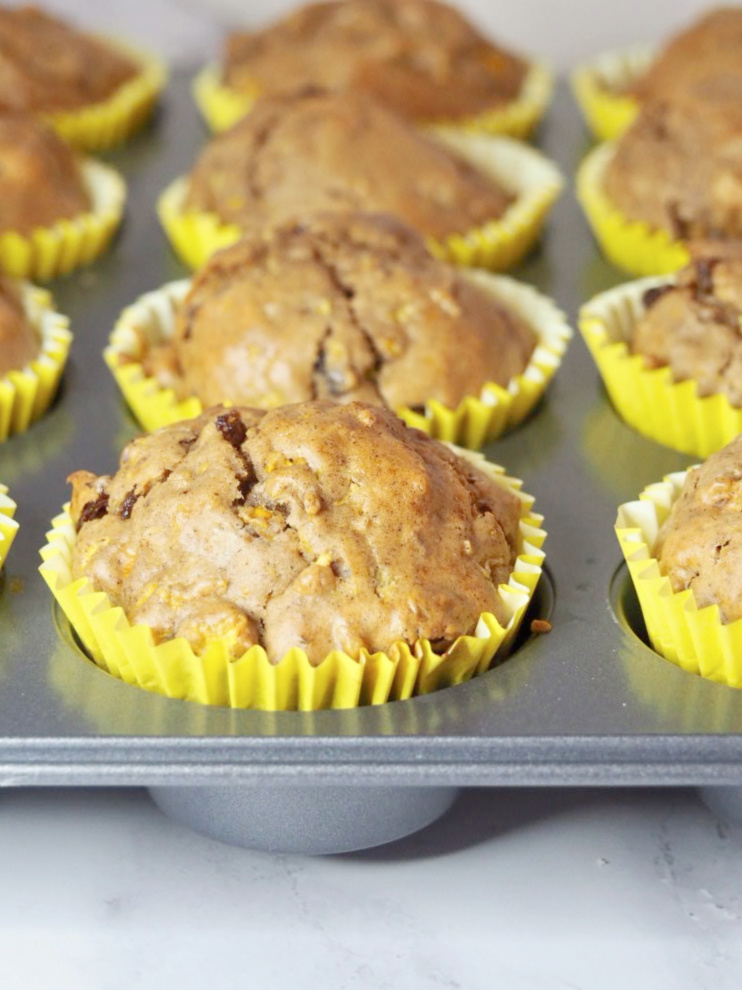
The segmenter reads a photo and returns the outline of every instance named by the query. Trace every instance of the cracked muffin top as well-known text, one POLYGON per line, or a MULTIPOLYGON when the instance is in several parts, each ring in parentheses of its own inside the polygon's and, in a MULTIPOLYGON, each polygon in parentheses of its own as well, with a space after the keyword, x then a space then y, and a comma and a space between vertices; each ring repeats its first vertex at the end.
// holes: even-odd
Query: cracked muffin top
POLYGON ((609 201, 630 220, 643 221, 653 228, 665 230, 675 239, 742 237, 742 73, 709 79, 700 92, 686 93, 662 102, 650 102, 641 109, 635 122, 619 140, 605 175, 604 191, 609 201))
POLYGON ((707 83, 723 76, 738 76, 742 74, 742 7, 720 7, 709 11, 696 22, 670 39, 644 74, 628 91, 641 101, 677 98, 683 91, 701 93, 707 83))
POLYGON ((662 572, 669 577, 676 592, 692 588, 698 607, 719 604, 721 621, 730 622, 742 617, 742 437, 738 437, 708 459, 705 463, 689 472, 681 492, 660 531, 654 550, 662 572))
POLYGON ((197 275, 178 313, 173 341, 151 352, 143 367, 182 395, 195 395, 206 405, 228 402, 268 408, 318 397, 346 401, 358 399, 395 408, 423 406, 432 398, 454 408, 465 395, 478 394, 486 381, 505 385, 527 365, 535 344, 535 332, 518 316, 454 268, 432 257, 419 234, 391 216, 374 214, 322 214, 299 224, 287 224, 266 237, 252 236, 215 255, 197 275))
POLYGON ((16 8, 0 8, 0 109, 53 112, 78 109, 102 101, 139 72, 137 65, 114 48, 77 31, 33 6, 23 6, 16 8))
POLYGON ((258 100, 253 110, 230 130, 212 138, 192 169, 184 208, 215 213, 223 220, 241 227, 263 229, 316 212, 360 210, 395 213, 423 233, 435 237, 465 231, 501 216, 513 198, 469 163, 433 139, 420 134, 402 118, 360 93, 322 93, 315 91, 258 100))
POLYGON ((48 127, 26 114, 0 111, 0 231, 15 231, 28 235, 34 228, 48 226, 61 219, 69 219, 90 209, 90 201, 77 160, 68 146, 48 127))
POLYGON ((131 622, 149 624, 157 641, 183 636, 199 654, 213 637, 225 637, 235 658, 258 642, 275 663, 294 645, 303 648, 314 665, 336 648, 358 657, 360 650, 383 651, 400 639, 411 644, 424 636, 441 654, 459 635, 473 632, 482 611, 505 619, 496 586, 508 580, 517 556, 520 500, 444 445, 407 426, 389 411, 359 403, 345 405, 316 401, 265 412, 244 407, 218 408, 133 441, 125 449, 116 475, 98 477, 83 470, 72 475, 71 513, 78 530, 72 565, 73 577, 85 576, 125 612, 131 622))
POLYGON ((723 392, 733 406, 742 407, 742 242, 692 244, 693 261, 679 272, 673 283, 651 289, 644 296, 646 311, 633 328, 630 347, 633 353, 643 354, 649 368, 669 366, 675 381, 696 380, 700 397, 723 392))
POLYGON ((523 59, 487 41, 457 10, 433 0, 341 0, 307 5, 258 32, 232 34, 226 43, 224 81, 234 89, 275 95, 311 85, 327 89, 351 89, 364 91, 405 117, 416 121, 454 119, 479 113, 518 97, 528 67, 523 59))
POLYGON ((20 293, 15 283, 0 274, 0 378, 10 371, 23 368, 38 355, 40 349, 38 335, 27 318, 20 293))

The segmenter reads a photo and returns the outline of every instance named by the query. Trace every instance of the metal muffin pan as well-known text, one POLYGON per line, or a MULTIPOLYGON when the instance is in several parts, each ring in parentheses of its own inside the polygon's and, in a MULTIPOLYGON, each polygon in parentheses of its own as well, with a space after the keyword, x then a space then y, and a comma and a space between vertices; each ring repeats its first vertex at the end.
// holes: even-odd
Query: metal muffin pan
MULTIPOLYGON (((577 336, 543 402, 526 424, 484 451, 522 479, 545 517, 547 566, 531 615, 552 621, 548 635, 527 636, 511 659, 474 681, 427 696, 372 708, 314 713, 268 713, 217 709, 163 698, 120 683, 85 659, 37 571, 45 530, 68 496, 67 475, 78 467, 105 473, 115 468, 121 447, 139 431, 100 356, 119 311, 144 292, 183 275, 154 215, 157 195, 174 176, 187 169, 207 136, 189 93, 189 77, 173 80, 154 126, 109 158, 128 178, 129 198, 125 226, 109 253, 92 268, 50 285, 59 309, 70 316, 75 339, 58 400, 51 411, 27 433, 0 445, 0 476, 19 506, 20 531, 0 579, 0 785, 145 785, 165 810, 194 828, 230 842, 281 851, 335 852, 387 842, 423 826, 445 811, 461 787, 477 785, 701 785, 727 816, 742 804, 742 693, 683 672, 656 655, 642 640, 641 622, 613 531, 616 507, 665 473, 688 466, 689 459, 645 440, 623 425, 611 408, 584 344, 577 336)), ((600 258, 569 188, 554 211, 541 249, 514 274, 552 295, 574 321, 579 302, 624 279, 600 258)), ((563 88, 542 131, 540 146, 572 176, 587 142, 576 108, 563 88)))

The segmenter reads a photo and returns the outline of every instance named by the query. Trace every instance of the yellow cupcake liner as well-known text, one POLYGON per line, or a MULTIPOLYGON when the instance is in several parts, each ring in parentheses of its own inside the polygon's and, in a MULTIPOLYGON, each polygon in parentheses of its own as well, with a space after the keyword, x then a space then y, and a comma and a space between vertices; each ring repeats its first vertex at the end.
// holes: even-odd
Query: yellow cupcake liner
POLYGON ((22 369, 11 371, 0 377, 0 443, 11 435, 23 432, 47 410, 56 393, 73 338, 68 328, 69 321, 66 317, 54 311, 49 293, 26 282, 19 286, 26 316, 38 335, 40 350, 38 356, 22 369))
POLYGON ((122 219, 126 195, 126 187, 123 179, 113 168, 89 159, 82 162, 83 179, 92 201, 92 209, 71 219, 60 220, 47 227, 36 228, 28 236, 12 231, 0 232, 0 269, 16 277, 36 279, 44 281, 69 273, 73 269, 89 264, 105 250, 122 219))
POLYGON ((0 482, 0 570, 1 570, 17 532, 19 524, 13 519, 17 507, 14 501, 9 497, 7 487, 0 482))
MULTIPOLYGON (((532 62, 525 77, 518 97, 504 105, 457 120, 438 121, 467 131, 490 134, 505 135, 524 140, 530 136, 543 116, 551 100, 553 91, 553 73, 546 65, 532 62)), ((261 91, 257 83, 248 91, 237 91, 222 81, 222 68, 216 64, 212 63, 205 66, 194 79, 192 90, 195 101, 204 119, 211 130, 217 132, 227 130, 251 110, 261 91)))
POLYGON ((646 291, 672 281, 667 278, 652 278, 630 283, 601 294, 582 307, 577 323, 595 361, 613 404, 622 418, 639 433, 659 443, 679 451, 704 458, 727 444, 742 431, 742 409, 733 407, 728 398, 720 393, 700 398, 695 380, 675 382, 669 367, 648 369, 643 355, 630 353, 628 343, 633 327, 646 310, 642 299, 646 291))
MULTIPOLYGON (((463 275, 483 291, 489 293, 526 321, 538 334, 538 343, 526 368, 505 387, 492 383, 485 384, 478 395, 466 396, 454 410, 435 400, 428 402, 423 413, 407 408, 396 410, 408 425, 421 429, 438 439, 476 449, 517 425, 529 414, 541 397, 559 366, 572 333, 564 315, 552 301, 532 288, 505 277, 471 270, 463 275)), ((148 349, 171 339, 174 332, 176 313, 190 287, 190 280, 182 280, 145 295, 123 312, 112 333, 104 357, 130 407, 145 430, 150 432, 172 423, 198 416, 204 410, 201 401, 194 397, 179 399, 172 388, 163 388, 154 377, 147 377, 141 362, 148 349)))
POLYGON ((574 69, 571 75, 572 89, 582 115, 592 134, 600 141, 611 141, 621 136, 634 120, 639 110, 639 103, 636 98, 624 92, 646 72, 655 56, 655 50, 645 46, 636 46, 625 50, 606 52, 574 69))
POLYGON ((683 242, 673 240, 666 231, 652 228, 644 222, 630 220, 611 204, 603 190, 605 172, 614 153, 615 145, 608 143, 596 148, 588 154, 580 165, 577 174, 577 196, 583 208, 594 235, 606 257, 615 265, 633 275, 643 276, 673 273, 686 264, 690 258, 683 242))
POLYGON ((77 149, 90 151, 102 151, 125 141, 143 125, 150 116, 157 99, 167 82, 167 71, 165 65, 156 57, 105 38, 101 38, 105 44, 120 51, 140 66, 139 73, 121 86, 107 99, 81 109, 41 114, 42 119, 56 130, 58 134, 77 149))
POLYGON ((491 613, 482 613, 473 634, 459 637, 443 655, 436 654, 426 639, 411 645, 398 641, 386 652, 363 652, 356 658, 335 650, 314 667, 300 648, 290 649, 278 664, 271 664, 263 648, 257 645, 235 660, 225 639, 215 639, 203 656, 196 656, 186 640, 176 639, 155 644, 150 627, 130 624, 122 609, 112 606, 107 594, 93 591, 86 577, 73 581, 70 569, 76 534, 67 506, 54 521, 41 554, 44 562, 40 569, 54 596, 90 656, 103 669, 127 683, 170 697, 235 708, 252 708, 273 711, 348 708, 408 698, 462 682, 489 669, 494 658, 502 659, 512 644, 539 579, 544 561, 542 517, 532 512, 533 498, 520 491, 521 481, 507 477, 502 469, 469 452, 460 452, 499 483, 520 496, 519 555, 508 582, 497 589, 507 620, 503 627, 491 613))
MULTIPOLYGON (((456 129, 439 127, 430 132, 433 137, 458 153, 516 197, 501 218, 460 234, 452 234, 440 240, 428 238, 428 246, 435 255, 456 265, 501 271, 515 266, 536 243, 547 215, 563 188, 563 179, 559 168, 541 153, 511 138, 468 134, 456 129)), ((184 203, 188 188, 188 176, 182 176, 173 181, 160 196, 157 209, 162 225, 174 249, 184 263, 194 269, 201 267, 214 252, 235 243, 242 235, 238 225, 224 222, 214 213, 184 210, 184 203)))
POLYGON ((659 562, 652 554, 660 528, 681 491, 687 472, 676 472, 644 489, 639 499, 619 506, 616 524, 616 533, 634 584, 652 646, 658 653, 685 670, 733 687, 742 688, 742 619, 723 625, 717 604, 698 608, 692 589, 674 593, 669 578, 660 573, 659 562))

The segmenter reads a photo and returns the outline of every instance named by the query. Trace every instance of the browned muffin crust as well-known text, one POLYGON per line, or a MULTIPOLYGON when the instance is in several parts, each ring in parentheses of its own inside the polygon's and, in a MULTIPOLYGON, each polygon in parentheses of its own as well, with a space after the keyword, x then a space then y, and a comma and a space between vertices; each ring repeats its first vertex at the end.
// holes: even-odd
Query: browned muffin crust
POLYGON ((136 64, 111 47, 75 30, 59 20, 31 5, 15 8, 0 8, 0 109, 53 112, 78 109, 104 100, 140 71, 136 64))
POLYGON ((391 216, 374 214, 321 214, 302 224, 286 224, 267 237, 252 236, 217 254, 198 273, 179 313, 173 343, 143 362, 148 373, 156 373, 165 364, 164 386, 176 384, 171 369, 181 369, 179 393, 197 396, 206 406, 224 401, 266 408, 313 398, 328 398, 345 402, 358 399, 391 407, 422 406, 432 398, 452 407, 490 381, 504 386, 525 368, 535 345, 535 333, 524 321, 448 265, 432 257, 418 233, 391 216))
POLYGON ((460 118, 487 110, 518 98, 528 68, 525 60, 489 42, 455 9, 433 0, 341 0, 309 4, 258 32, 231 34, 226 44, 224 78, 233 89, 275 95, 311 85, 325 89, 351 89, 364 91, 405 117, 416 121, 460 118))
POLYGON ((664 229, 676 239, 711 238, 733 238, 742 236, 742 80, 741 76, 708 84, 701 96, 685 95, 671 101, 647 104, 640 112, 635 122, 619 141, 605 176, 605 192, 609 201, 631 220, 643 221, 653 228, 664 229))
POLYGON ((26 316, 20 293, 13 282, 0 274, 0 378, 12 370, 19 370, 24 367, 38 355, 40 348, 38 336, 26 316))
POLYGON ((266 229, 315 212, 358 210, 393 213, 423 233, 435 237, 468 230, 501 216, 513 198, 458 155, 415 130, 410 124, 361 93, 302 93, 259 100, 250 114, 228 131, 211 140, 193 168, 184 208, 216 213, 222 220, 248 228, 266 229))
POLYGON ((689 472, 682 490, 660 532, 654 550, 663 574, 668 575, 676 593, 691 587, 699 607, 715 604, 719 605, 722 622, 730 622, 742 617, 742 436, 737 438, 712 456, 700 467, 689 472))
POLYGON ((90 198, 85 188, 78 163, 70 149, 53 131, 29 115, 10 112, 0 112, 0 232, 11 231, 27 234, 37 227, 48 226, 59 220, 72 218, 90 209, 90 198))
POLYGON ((131 622, 150 624, 158 641, 184 635, 197 653, 216 635, 229 636, 235 656, 259 642, 275 663, 293 646, 301 646, 314 664, 335 648, 357 656, 362 648, 373 651, 425 637, 441 652, 461 634, 472 633, 483 610, 503 617, 496 586, 509 578, 517 552, 519 500, 438 442, 406 426, 389 411, 359 403, 312 402, 265 412, 242 407, 210 409, 197 419, 170 426, 129 443, 113 478, 77 471, 73 476, 72 516, 79 529, 71 568, 75 577, 85 575, 123 609, 131 622))
POLYGON ((742 405, 742 243, 722 244, 712 242, 694 245, 694 260, 676 276, 676 283, 650 290, 645 296, 646 311, 633 328, 630 346, 631 352, 643 354, 649 368, 669 366, 675 381, 696 380, 700 397, 723 392, 735 407, 742 405))

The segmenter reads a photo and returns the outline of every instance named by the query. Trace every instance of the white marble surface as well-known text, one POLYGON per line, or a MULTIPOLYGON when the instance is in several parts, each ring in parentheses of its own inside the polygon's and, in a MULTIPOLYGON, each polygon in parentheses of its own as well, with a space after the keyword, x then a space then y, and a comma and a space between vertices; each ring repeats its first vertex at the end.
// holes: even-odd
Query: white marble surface
POLYGON ((742 829, 720 825, 691 791, 497 790, 466 792, 445 818, 418 835, 378 850, 321 859, 270 855, 220 845, 169 822, 141 790, 0 790, 0 985, 3 990, 116 990, 245 986, 262 990, 335 990, 339 988, 409 990, 627 990, 738 990, 742 982, 742 829))

